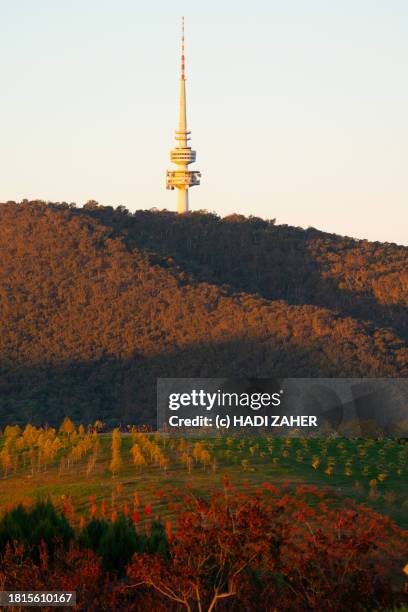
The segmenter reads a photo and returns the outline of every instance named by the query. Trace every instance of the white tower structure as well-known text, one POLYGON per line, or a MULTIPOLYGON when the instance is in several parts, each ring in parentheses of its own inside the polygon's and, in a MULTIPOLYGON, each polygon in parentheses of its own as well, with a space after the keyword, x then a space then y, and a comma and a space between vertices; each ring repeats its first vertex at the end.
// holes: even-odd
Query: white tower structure
POLYGON ((181 54, 180 100, 179 105, 179 126, 175 133, 176 146, 170 151, 170 160, 179 167, 175 170, 168 170, 166 177, 166 187, 171 190, 178 189, 178 200, 177 213, 183 213, 188 211, 188 188, 200 184, 201 172, 194 170, 188 170, 188 165, 196 161, 196 152, 192 150, 188 143, 191 131, 187 131, 185 73, 184 36, 184 17, 182 17, 181 54))

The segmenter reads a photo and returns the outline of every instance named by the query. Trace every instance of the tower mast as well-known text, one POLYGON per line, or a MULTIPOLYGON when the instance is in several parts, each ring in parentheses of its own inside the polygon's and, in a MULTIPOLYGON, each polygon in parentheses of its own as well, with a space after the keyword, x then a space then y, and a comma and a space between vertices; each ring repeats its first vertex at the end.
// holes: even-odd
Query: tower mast
POLYGON ((196 161, 196 152, 192 150, 188 143, 190 139, 190 132, 187 128, 185 74, 184 28, 184 17, 182 17, 181 34, 181 63, 180 86, 179 115, 179 122, 178 129, 175 133, 176 146, 170 152, 170 160, 177 165, 177 170, 168 170, 166 176, 166 187, 171 190, 178 189, 178 200, 177 213, 183 213, 188 211, 188 188, 200 184, 201 172, 194 170, 188 170, 188 165, 196 161))

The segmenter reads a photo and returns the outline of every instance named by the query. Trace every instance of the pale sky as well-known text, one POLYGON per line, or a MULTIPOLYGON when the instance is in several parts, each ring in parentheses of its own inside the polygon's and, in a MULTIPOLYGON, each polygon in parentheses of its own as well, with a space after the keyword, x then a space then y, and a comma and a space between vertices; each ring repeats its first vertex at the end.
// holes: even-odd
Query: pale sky
POLYGON ((408 244, 408 2, 404 0, 274 0, 183 2, 164 0, 0 0, 1 45, 0 136, 0 200, 39 199, 83 203, 90 199, 115 206, 122 204, 133 210, 154 207, 176 210, 177 193, 165 190, 165 177, 177 122, 180 16, 185 14, 188 121, 198 162, 190 167, 202 171, 202 184, 190 191, 191 210, 206 209, 224 215, 235 212, 277 219, 278 223, 315 228, 355 237, 408 244))

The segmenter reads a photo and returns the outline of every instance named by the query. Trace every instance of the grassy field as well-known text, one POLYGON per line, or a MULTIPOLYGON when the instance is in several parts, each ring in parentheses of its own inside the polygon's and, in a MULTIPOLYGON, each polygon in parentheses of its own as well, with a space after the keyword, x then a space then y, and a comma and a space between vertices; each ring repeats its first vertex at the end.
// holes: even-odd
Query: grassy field
POLYGON ((225 474, 238 487, 257 485, 267 481, 279 486, 293 487, 300 484, 310 484, 329 488, 340 505, 346 497, 368 505, 381 513, 389 515, 401 526, 408 528, 408 444, 392 440, 371 440, 275 438, 269 437, 246 438, 229 436, 194 439, 172 439, 159 434, 116 434, 116 466, 112 461, 112 434, 77 432, 60 434, 51 429, 46 432, 35 430, 41 433, 9 433, 0 437, 0 475, 0 514, 8 507, 19 502, 28 503, 34 499, 50 497, 58 507, 67 506, 77 519, 89 517, 92 505, 97 513, 120 512, 127 504, 131 509, 136 495, 141 509, 150 503, 152 515, 165 516, 168 510, 162 503, 158 494, 166 486, 178 487, 182 492, 188 486, 199 494, 221 486, 225 474))

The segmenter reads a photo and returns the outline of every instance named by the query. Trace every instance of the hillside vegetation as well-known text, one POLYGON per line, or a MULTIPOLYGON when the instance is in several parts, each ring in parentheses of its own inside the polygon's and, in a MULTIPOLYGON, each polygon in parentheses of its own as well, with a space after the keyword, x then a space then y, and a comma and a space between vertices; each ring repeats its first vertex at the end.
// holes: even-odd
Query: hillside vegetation
POLYGON ((391 244, 372 243, 286 226, 236 215, 221 219, 210 213, 191 213, 182 217, 170 212, 142 211, 132 214, 122 207, 116 209, 90 204, 79 210, 72 205, 26 202, 0 204, 0 427, 10 422, 57 423, 66 415, 88 423, 99 417, 111 425, 122 421, 139 423, 155 421, 155 381, 158 376, 370 376, 408 376, 408 248, 391 244))
POLYGON ((110 433, 98 433, 104 426, 98 421, 87 430, 66 418, 59 429, 7 426, 0 437, 0 579, 4 591, 36 590, 76 591, 78 604, 73 610, 90 612, 139 611, 172 612, 203 610, 285 612, 311 611, 342 612, 385 611, 407 600, 406 563, 408 553, 407 510, 408 445, 401 440, 275 438, 271 435, 173 438, 162 434, 141 432, 134 426, 124 435, 117 427, 110 433), (218 594, 229 603, 215 606, 218 594))

